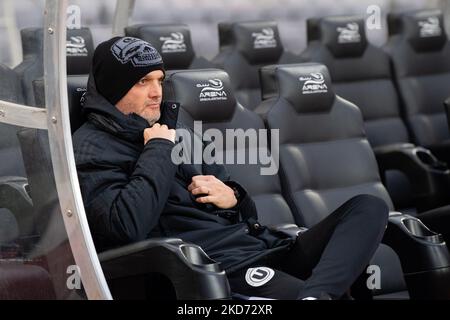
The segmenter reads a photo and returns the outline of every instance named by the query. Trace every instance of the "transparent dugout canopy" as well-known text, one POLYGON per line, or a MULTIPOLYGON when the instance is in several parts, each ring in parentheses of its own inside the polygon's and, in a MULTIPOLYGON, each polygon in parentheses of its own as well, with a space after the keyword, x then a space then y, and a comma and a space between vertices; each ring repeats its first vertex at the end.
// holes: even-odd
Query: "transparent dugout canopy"
MULTIPOLYGON (((77 7, 66 0, 46 0, 43 9, 33 2, 1 0, 0 21, 6 29, 7 45, 2 47, 0 54, 10 51, 15 72, 4 64, 0 65, 0 243, 0 299, 112 299, 94 247, 81 197, 73 154, 68 102, 66 63, 66 54, 70 49, 66 41, 66 33, 70 23, 77 23, 77 7), (17 11, 22 10, 24 5, 36 5, 36 13, 43 14, 42 27, 28 29, 22 36, 23 61, 19 52, 20 36, 14 21, 17 11), (26 105, 38 105, 39 98, 32 95, 33 78, 39 78, 44 88, 40 107, 26 105)), ((126 23, 134 1, 119 1, 114 26, 123 30, 119 23, 126 23)))

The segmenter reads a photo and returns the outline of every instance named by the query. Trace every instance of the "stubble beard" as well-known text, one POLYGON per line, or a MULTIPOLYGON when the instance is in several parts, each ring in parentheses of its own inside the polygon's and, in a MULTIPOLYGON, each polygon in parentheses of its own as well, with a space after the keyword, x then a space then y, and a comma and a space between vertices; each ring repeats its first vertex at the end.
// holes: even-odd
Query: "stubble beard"
POLYGON ((149 124, 151 126, 153 126, 160 118, 161 114, 160 109, 156 110, 144 110, 144 111, 140 116, 146 120, 149 124))

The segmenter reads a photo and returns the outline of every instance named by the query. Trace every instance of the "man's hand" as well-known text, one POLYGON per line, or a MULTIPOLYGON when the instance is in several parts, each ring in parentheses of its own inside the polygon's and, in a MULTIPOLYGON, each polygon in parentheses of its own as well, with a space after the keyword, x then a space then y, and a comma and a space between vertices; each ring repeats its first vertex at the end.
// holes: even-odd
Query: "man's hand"
POLYGON ((202 203, 209 203, 213 204, 219 208, 224 209, 228 209, 233 207, 237 204, 237 200, 235 196, 234 191, 228 186, 214 176, 210 175, 197 175, 192 178, 192 183, 188 186, 188 190, 194 195, 205 195, 197 198, 196 201, 202 203))
POLYGON ((144 144, 146 144, 149 140, 157 138, 161 138, 169 140, 173 142, 175 142, 176 132, 174 129, 168 129, 167 125, 160 125, 159 123, 155 123, 151 128, 146 128, 143 133, 144 139, 144 144))

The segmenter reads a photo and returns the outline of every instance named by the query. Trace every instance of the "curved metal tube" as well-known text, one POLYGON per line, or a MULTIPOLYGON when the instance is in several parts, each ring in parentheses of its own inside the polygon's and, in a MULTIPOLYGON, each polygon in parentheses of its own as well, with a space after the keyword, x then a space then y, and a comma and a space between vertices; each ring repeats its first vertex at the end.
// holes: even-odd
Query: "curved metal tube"
POLYGON ((72 145, 68 104, 66 66, 66 16, 67 0, 46 0, 44 31, 44 69, 46 106, 48 114, 48 130, 51 156, 58 195, 64 222, 75 261, 81 272, 81 277, 88 299, 113 299, 107 285, 91 236, 82 200, 76 169, 72 145))
POLYGON ((134 8, 135 0, 117 0, 115 12, 113 22, 112 36, 124 36, 124 28, 128 25, 128 21, 132 14, 134 8))
POLYGON ((17 104, 5 101, 0 101, 0 122, 23 127, 41 129, 47 129, 47 113, 46 109, 27 106, 17 104))

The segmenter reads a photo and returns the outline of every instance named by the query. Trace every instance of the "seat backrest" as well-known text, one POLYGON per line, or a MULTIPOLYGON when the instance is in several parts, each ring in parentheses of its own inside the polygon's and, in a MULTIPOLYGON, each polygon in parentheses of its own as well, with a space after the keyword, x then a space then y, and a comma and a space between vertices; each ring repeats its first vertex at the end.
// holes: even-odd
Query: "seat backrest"
MULTIPOLYGON (((0 149, 2 162, 0 166, 0 176, 24 176, 25 174, 24 168, 22 162, 22 156, 16 134, 20 128, 11 124, 0 123, 0 149)), ((14 103, 23 104, 24 100, 21 83, 17 74, 6 66, 0 64, 0 100, 2 100, 14 103)))
MULTIPOLYGON (((21 151, 17 137, 17 132, 21 127, 0 122, 0 153, 1 157, 0 170, 0 183, 2 184, 14 177, 21 177, 25 176, 25 169, 23 164, 21 151)), ((21 221, 29 221, 27 218, 27 212, 14 212, 13 207, 8 205, 14 204, 14 207, 23 208, 18 205, 19 200, 12 196, 2 188, 2 192, 0 192, 0 257, 4 251, 10 251, 4 246, 8 245, 19 238, 24 229, 28 232, 28 228, 24 228, 21 221)), ((24 102, 20 80, 17 74, 5 65, 0 64, 0 100, 14 103, 23 104, 24 102)))
POLYGON ((140 24, 131 26, 125 28, 125 34, 128 36, 136 37, 144 40, 154 45, 163 58, 164 64, 166 70, 181 69, 195 69, 212 67, 213 63, 201 57, 197 57, 192 43, 190 30, 188 26, 183 24, 140 24))
MULTIPOLYGON (((74 75, 72 76, 67 76, 68 103, 71 128, 71 132, 73 133, 86 121, 85 116, 82 111, 82 103, 84 95, 87 90, 88 75, 74 75)), ((45 100, 44 81, 42 78, 33 81, 33 89, 35 93, 35 102, 37 107, 45 108, 45 100)))
POLYGON ((340 96, 356 104, 360 109, 363 116, 367 137, 372 146, 409 142, 409 138, 406 126, 401 117, 398 96, 392 79, 389 55, 381 49, 370 44, 366 37, 364 17, 356 16, 330 16, 332 17, 312 18, 307 20, 307 30, 308 46, 301 56, 305 61, 318 62, 326 65, 330 73, 334 91, 340 96))
MULTIPOLYGON (((70 35, 67 36, 66 53, 68 97, 71 128, 72 133, 84 123, 85 119, 82 112, 81 103, 82 98, 87 89, 87 83, 94 50, 94 45, 90 29, 86 28, 70 30, 70 35)), ((38 107, 45 108, 45 101, 44 80, 42 77, 32 81, 34 97, 34 104, 38 107)))
POLYGON ((258 105, 261 100, 261 95, 259 79, 259 69, 261 66, 278 63, 288 63, 287 59, 288 55, 284 52, 279 33, 277 23, 273 21, 255 21, 251 22, 222 23, 218 24, 220 52, 213 60, 216 65, 224 70, 229 74, 237 100, 246 108, 253 109, 258 105))
MULTIPOLYGON (((35 95, 33 88, 33 81, 39 79, 43 79, 43 32, 42 28, 26 28, 21 31, 23 55, 23 61, 14 69, 19 75, 21 80, 27 105, 36 106, 35 95)), ((89 73, 94 50, 93 40, 91 32, 89 28, 82 28, 78 29, 67 29, 66 43, 67 69, 67 75, 80 75, 89 73)))
MULTIPOLYGON (((263 122, 256 114, 237 103, 230 85, 230 80, 223 70, 206 70, 172 71, 175 73, 168 73, 164 87, 164 93, 165 99, 180 102, 182 106, 179 117, 180 122, 191 125, 194 120, 201 120, 204 131, 204 136, 210 136, 216 145, 223 145, 225 153, 230 153, 231 149, 236 150, 236 146, 227 145, 227 141, 230 142, 226 131, 240 129, 244 130, 238 135, 242 137, 246 134, 250 137, 252 130, 256 129, 265 135, 263 122), (220 133, 224 134, 223 144, 219 142, 220 133), (215 92, 215 94, 208 94, 208 92, 215 92)), ((259 220, 265 225, 289 223, 294 223, 292 213, 281 191, 278 172, 274 175, 261 175, 261 165, 241 164, 231 164, 225 161, 225 166, 229 170, 232 179, 242 184, 248 191, 254 200, 258 211, 259 220)), ((381 279, 382 290, 375 294, 397 292, 405 289, 399 260, 393 249, 382 245, 377 253, 373 263, 379 265, 385 270, 381 279)), ((264 140, 258 142, 258 151, 267 152, 267 145, 264 140)), ((247 153, 254 151, 256 145, 249 142, 244 148, 247 153)), ((294 180, 302 179, 303 175, 296 173, 290 178, 294 180)), ((277 141, 271 141, 272 150, 277 141)), ((216 150, 216 154, 220 160, 221 153, 216 150)))
POLYGON ((43 32, 42 28, 25 28, 20 31, 22 43, 23 61, 14 69, 19 75, 22 83, 26 104, 34 106, 34 95, 32 89, 32 81, 43 76, 43 32))
POLYGON ((428 146, 438 145, 444 141, 450 139, 450 132, 447 124, 443 102, 450 94, 450 88, 448 84, 450 80, 450 45, 445 32, 442 13, 438 10, 426 10, 389 15, 388 19, 390 38, 385 48, 391 56, 400 93, 404 104, 407 123, 410 127, 413 139, 417 145, 428 146))
MULTIPOLYGON (((389 144, 410 142, 409 134, 401 113, 398 94, 393 81, 389 55, 381 49, 370 44, 366 37, 364 18, 359 16, 331 16, 320 18, 311 18, 307 20, 307 34, 308 46, 301 56, 302 60, 323 63, 328 67, 336 94, 356 104, 362 112, 366 134, 372 147, 384 146, 389 144)), ((399 171, 390 170, 385 173, 384 182, 397 208, 409 208, 414 206, 411 196, 411 186, 407 177, 399 171)))
POLYGON ((12 70, 6 66, 0 63, 0 100, 2 100, 19 104, 24 104, 24 98, 22 92, 22 88, 19 76, 12 70))
POLYGON ((285 200, 281 194, 281 186, 277 171, 270 175, 263 175, 261 169, 269 166, 259 164, 263 161, 250 162, 250 153, 254 156, 262 154, 269 155, 264 125, 260 117, 237 102, 234 96, 229 77, 226 72, 216 69, 202 69, 198 70, 179 70, 167 74, 164 86, 164 99, 180 102, 182 107, 179 116, 179 122, 194 129, 200 124, 193 121, 201 121, 204 141, 213 138, 216 148, 215 153, 216 159, 222 159, 233 180, 243 185, 255 201, 260 221, 267 225, 290 223, 294 222, 292 214, 285 200), (245 154, 245 164, 239 164, 237 153, 245 154), (240 144, 236 141, 242 139, 248 139, 246 143, 240 144), (233 161, 227 161, 227 157, 232 154, 233 161))
POLYGON ((312 63, 298 64, 264 67, 261 72, 265 90, 265 95, 274 97, 263 102, 268 109, 265 118, 270 129, 279 129, 280 166, 283 190, 295 211, 297 222, 310 227, 322 219, 350 198, 359 194, 370 194, 380 197, 392 208, 391 199, 381 182, 375 157, 365 135, 361 112, 355 105, 335 95, 326 65, 312 63))

